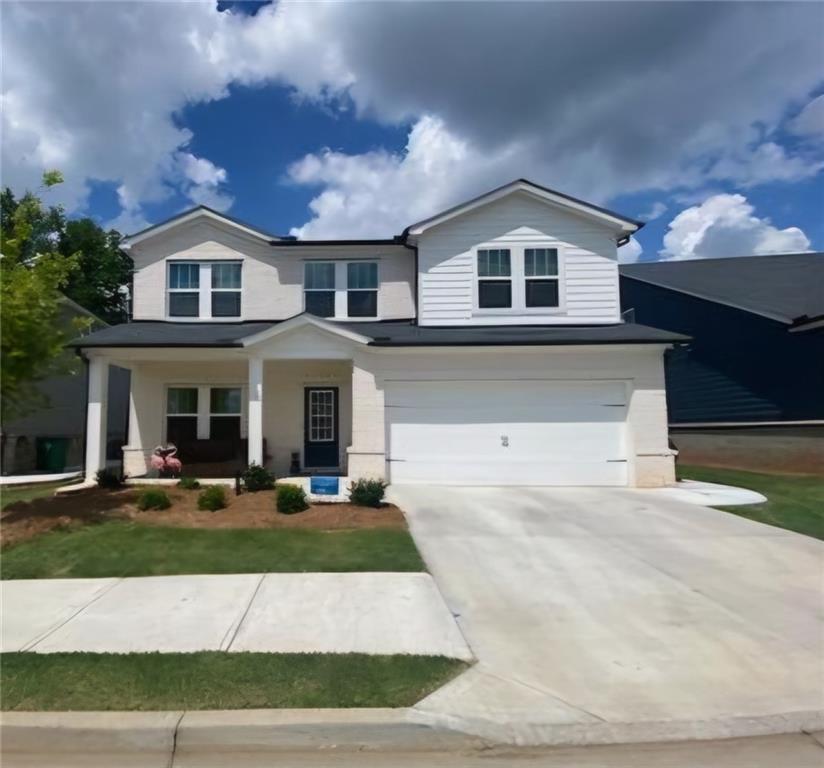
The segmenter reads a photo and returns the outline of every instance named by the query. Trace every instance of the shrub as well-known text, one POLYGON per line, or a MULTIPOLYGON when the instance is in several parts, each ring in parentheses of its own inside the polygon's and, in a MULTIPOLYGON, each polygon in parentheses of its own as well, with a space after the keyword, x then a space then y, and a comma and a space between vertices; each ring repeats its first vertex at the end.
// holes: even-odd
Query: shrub
POLYGON ((285 484, 278 487, 277 492, 277 511, 283 514, 292 514, 303 511, 309 508, 304 489, 299 486, 289 484, 285 484))
POLYGON ((244 484, 247 490, 251 492, 255 492, 263 490, 272 490, 275 486, 275 476, 264 467, 257 464, 253 463, 247 467, 242 476, 244 484))
POLYGON ((178 483, 178 487, 187 490, 195 490, 201 487, 199 482, 196 478, 190 477, 182 477, 178 483))
POLYGON ((223 486, 210 486, 203 490, 198 496, 197 507, 201 510, 216 511, 226 507, 226 503, 225 490, 223 486))
POLYGON ((169 508, 171 504, 167 494, 164 490, 157 488, 152 488, 144 491, 140 494, 137 503, 138 508, 143 511, 151 509, 156 509, 161 510, 169 508))
POLYGON ((349 489, 351 503, 360 506, 364 506, 378 508, 382 505, 387 484, 380 480, 362 478, 350 484, 349 489))
POLYGON ((96 476, 96 480, 99 487, 107 489, 115 489, 119 488, 124 484, 121 475, 117 472, 111 469, 105 468, 97 471, 96 476))

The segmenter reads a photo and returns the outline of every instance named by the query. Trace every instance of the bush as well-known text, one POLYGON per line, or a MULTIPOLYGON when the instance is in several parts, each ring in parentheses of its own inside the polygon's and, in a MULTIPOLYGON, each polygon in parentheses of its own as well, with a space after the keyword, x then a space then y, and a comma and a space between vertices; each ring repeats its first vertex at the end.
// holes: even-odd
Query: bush
POLYGON ((292 514, 303 511, 309 508, 304 489, 299 486, 289 484, 285 484, 278 487, 277 492, 277 511, 283 514, 292 514))
POLYGON ((98 470, 96 474, 96 480, 99 487, 107 489, 116 489, 122 487, 123 483, 121 475, 113 470, 108 468, 98 470))
POLYGON ((202 510, 215 511, 226 507, 226 503, 225 490, 223 486, 210 486, 205 489, 199 494, 197 503, 198 509, 202 510))
POLYGON ((182 477, 178 483, 178 487, 187 490, 195 490, 201 487, 199 482, 196 478, 190 477, 182 477))
POLYGON ((275 486, 275 476, 263 466, 252 463, 244 472, 242 476, 244 484, 247 490, 251 492, 255 492, 265 490, 272 490, 275 486))
POLYGON ((387 484, 380 480, 368 479, 362 478, 350 484, 349 489, 351 503, 360 506, 378 508, 382 505, 387 484))
POLYGON ((161 510, 169 508, 171 504, 167 494, 164 490, 157 488, 152 488, 144 491, 140 494, 137 503, 137 507, 143 511, 151 509, 156 509, 161 510))

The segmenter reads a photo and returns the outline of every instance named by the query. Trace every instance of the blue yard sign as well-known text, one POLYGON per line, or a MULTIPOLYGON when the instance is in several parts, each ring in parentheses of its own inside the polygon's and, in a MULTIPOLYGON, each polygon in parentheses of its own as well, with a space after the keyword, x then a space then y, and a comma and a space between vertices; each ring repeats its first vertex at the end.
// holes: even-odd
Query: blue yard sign
POLYGON ((335 496, 339 495, 339 477, 329 477, 317 476, 310 478, 310 493, 314 495, 324 495, 335 496))

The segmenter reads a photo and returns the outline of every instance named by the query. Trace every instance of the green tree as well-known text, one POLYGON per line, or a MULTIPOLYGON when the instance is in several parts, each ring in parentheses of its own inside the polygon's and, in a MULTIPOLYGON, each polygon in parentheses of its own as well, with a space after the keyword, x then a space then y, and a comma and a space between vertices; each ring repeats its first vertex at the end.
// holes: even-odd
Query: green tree
MULTIPOLYGON (((63 351, 69 334, 74 335, 86 322, 80 320, 67 329, 61 321, 60 303, 62 298, 61 290, 80 264, 76 255, 67 257, 55 251, 51 240, 44 235, 43 224, 50 216, 37 195, 28 193, 9 211, 3 210, 3 218, 0 222, 0 355, 0 417, 4 421, 24 413, 44 400, 36 387, 37 382, 48 376, 67 370, 68 359, 63 351)), ((52 175, 44 174, 44 187, 60 182, 52 175)))

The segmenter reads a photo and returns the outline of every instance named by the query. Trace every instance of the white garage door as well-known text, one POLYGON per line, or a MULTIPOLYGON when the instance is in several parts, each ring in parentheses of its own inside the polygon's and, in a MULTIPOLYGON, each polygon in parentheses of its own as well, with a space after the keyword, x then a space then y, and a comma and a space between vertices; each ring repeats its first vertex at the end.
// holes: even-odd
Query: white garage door
POLYGON ((505 380, 501 381, 388 381, 385 388, 390 482, 471 485, 625 485, 627 481, 626 442, 627 389, 622 381, 505 380))

